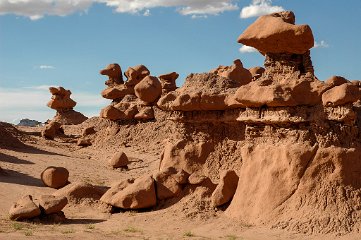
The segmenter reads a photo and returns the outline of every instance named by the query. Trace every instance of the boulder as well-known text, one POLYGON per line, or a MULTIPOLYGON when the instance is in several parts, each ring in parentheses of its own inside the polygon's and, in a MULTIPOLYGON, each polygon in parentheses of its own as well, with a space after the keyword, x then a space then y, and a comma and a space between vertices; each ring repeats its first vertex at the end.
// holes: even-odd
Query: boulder
POLYGON ((33 218, 38 216, 41 214, 41 210, 39 208, 33 201, 32 196, 28 195, 27 195, 22 197, 22 198, 12 205, 9 211, 9 218, 12 220, 21 220, 33 218))
POLYGON ((127 187, 131 184, 134 183, 134 179, 125 179, 127 180, 122 180, 111 185, 110 189, 106 191, 102 197, 101 196, 100 201, 105 202, 103 203, 111 204, 111 203, 113 196, 127 187))
POLYGON ((112 158, 109 159, 108 163, 111 167, 116 168, 122 168, 127 167, 128 163, 129 165, 129 160, 127 156, 123 151, 118 151, 120 152, 115 153, 112 158))
POLYGON ((240 85, 244 85, 248 83, 252 80, 252 76, 249 70, 245 69, 240 59, 235 59, 232 66, 220 66, 216 69, 210 72, 215 73, 219 76, 230 79, 236 81, 240 83, 240 85))
POLYGON ((102 97, 108 99, 114 100, 115 99, 121 99, 125 97, 127 95, 134 95, 134 89, 133 87, 129 87, 125 85, 120 85, 118 86, 108 87, 101 92, 102 97))
POLYGON ((49 90, 52 95, 52 96, 51 100, 47 103, 47 106, 51 108, 56 110, 71 109, 76 106, 76 102, 74 101, 70 98, 71 92, 70 90, 66 90, 62 87, 54 88, 56 87, 50 87, 49 90))
POLYGON ((57 197, 65 197, 67 198, 69 202, 78 202, 83 200, 86 199, 94 200, 95 201, 100 199, 102 195, 106 192, 106 188, 90 185, 92 184, 81 182, 76 182, 68 185, 56 191, 51 195, 53 195, 57 197))
POLYGON ((156 185, 156 191, 157 199, 161 200, 171 198, 176 196, 180 194, 182 190, 182 186, 181 185, 177 180, 177 172, 175 168, 170 167, 153 175, 156 185))
POLYGON ((69 172, 66 168, 50 166, 51 167, 47 167, 41 174, 41 179, 46 186, 53 188, 60 188, 65 186, 68 182, 69 172))
POLYGON ((188 181, 191 185, 199 185, 201 184, 208 179, 209 179, 209 178, 199 171, 193 173, 189 176, 188 181))
POLYGON ((161 84, 158 79, 158 78, 151 76, 147 76, 142 80, 134 87, 135 95, 141 100, 147 103, 152 103, 158 99, 162 93, 162 88, 161 84))
POLYGON ((47 139, 52 140, 56 137, 55 136, 60 134, 63 133, 63 129, 61 128, 61 124, 59 122, 55 121, 51 121, 50 123, 45 126, 41 133, 42 137, 43 137, 47 139))
POLYGON ((111 63, 113 64, 110 64, 105 68, 100 71, 101 76, 102 75, 105 75, 109 77, 109 80, 108 80, 104 83, 109 86, 119 85, 124 83, 122 75, 122 71, 120 66, 116 63, 111 63))
POLYGON ((331 77, 325 81, 325 83, 329 88, 333 88, 333 87, 342 85, 343 84, 348 83, 350 82, 346 79, 340 76, 333 76, 331 77))
POLYGON ((285 53, 283 52, 298 54, 303 54, 314 46, 314 37, 311 28, 307 25, 294 25, 294 14, 291 12, 283 12, 269 15, 261 16, 242 33, 238 38, 238 42, 248 46, 254 47, 262 53, 285 53))
POLYGON ((123 112, 111 105, 109 105, 101 110, 100 117, 105 118, 111 120, 117 120, 126 119, 126 114, 125 116, 124 112, 123 112))
POLYGON ((79 138, 77 142, 77 146, 86 147, 91 146, 92 144, 90 139, 84 137, 80 137, 82 138, 79 138))
POLYGON ((142 79, 149 75, 150 75, 150 70, 149 72, 148 68, 143 65, 136 65, 138 66, 130 67, 129 67, 125 73, 126 78, 127 76, 127 80, 125 83, 126 86, 133 86, 133 87, 139 83, 142 79))
POLYGON ((49 214, 61 212, 63 208, 67 205, 68 201, 66 197, 64 196, 60 196, 46 195, 42 195, 39 200, 39 204, 41 209, 43 210, 45 214, 49 214))
POLYGON ((87 127, 83 129, 82 134, 83 137, 90 135, 97 133, 96 132, 93 126, 89 127, 87 127))
POLYGON ((212 199, 212 206, 217 207, 229 202, 230 202, 234 195, 236 191, 238 185, 238 181, 239 179, 236 173, 232 170, 228 170, 221 173, 220 177, 220 181, 215 190, 212 194, 211 201, 212 199))
POLYGON ((54 121, 58 122, 63 125, 76 125, 81 123, 88 119, 88 118, 81 113, 76 111, 72 109, 64 111, 58 111, 52 121, 54 121))
POLYGON ((252 80, 256 80, 262 76, 262 75, 265 71, 266 70, 262 67, 256 66, 258 67, 253 67, 249 69, 248 69, 252 76, 252 80))
POLYGON ((361 95, 361 93, 358 87, 350 83, 344 83, 344 84, 337 86, 334 87, 330 89, 323 93, 322 98, 322 102, 324 106, 333 106, 333 107, 355 102, 360 99, 361 95))
POLYGON ((156 205, 156 195, 155 186, 153 178, 150 175, 146 175, 134 181, 134 183, 128 186, 121 191, 114 195, 111 201, 111 205, 117 207, 124 209, 139 209, 148 208, 152 207, 156 205))
POLYGON ((173 73, 164 74, 159 76, 158 77, 161 83, 162 89, 162 94, 165 94, 172 91, 176 90, 176 80, 179 76, 179 74, 175 72, 171 72, 173 73))
POLYGON ((154 111, 152 107, 148 106, 141 106, 143 107, 138 107, 139 111, 134 117, 134 119, 139 120, 148 120, 153 119, 155 118, 154 113, 154 111))

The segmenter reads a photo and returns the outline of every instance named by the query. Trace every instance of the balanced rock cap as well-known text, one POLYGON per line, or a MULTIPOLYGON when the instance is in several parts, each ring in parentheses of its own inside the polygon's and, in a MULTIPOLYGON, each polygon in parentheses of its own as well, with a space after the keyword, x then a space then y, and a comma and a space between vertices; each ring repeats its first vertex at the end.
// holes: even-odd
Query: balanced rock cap
POLYGON ((294 22, 295 18, 293 12, 287 11, 284 12, 276 13, 259 17, 256 21, 247 28, 238 38, 238 42, 248 46, 254 47, 262 53, 282 53, 303 54, 314 46, 314 38, 310 26, 306 25, 295 25, 294 22))

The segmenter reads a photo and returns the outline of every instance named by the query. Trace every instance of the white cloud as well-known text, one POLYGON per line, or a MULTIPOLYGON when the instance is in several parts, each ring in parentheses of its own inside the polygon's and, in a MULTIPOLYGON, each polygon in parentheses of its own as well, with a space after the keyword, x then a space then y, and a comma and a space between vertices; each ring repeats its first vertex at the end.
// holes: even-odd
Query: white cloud
MULTIPOLYGON (((38 86, 33 86, 16 89, 14 88, 4 88, 0 87, 0 121, 12 122, 15 120, 26 118, 32 119, 40 121, 45 121, 52 118, 55 114, 55 110, 50 109, 46 105, 50 99, 51 95, 48 90, 49 86, 42 85, 38 86)), ((95 94, 83 92, 73 92, 72 97, 77 103, 75 110, 81 112, 87 116, 91 117, 99 114, 100 110, 104 107, 109 104, 109 101, 105 99, 99 94, 95 94)))
POLYGON ((280 6, 272 6, 272 1, 270 0, 253 0, 251 4, 249 6, 242 8, 240 15, 241 18, 247 18, 260 16, 270 14, 276 12, 284 11, 284 8, 280 6))
POLYGON ((55 67, 50 65, 40 65, 39 68, 40 69, 44 70, 45 69, 55 69, 55 67))
POLYGON ((104 4, 109 7, 115 8, 115 12, 122 13, 141 14, 145 16, 149 16, 151 8, 164 7, 172 7, 177 8, 177 12, 183 15, 187 15, 191 16, 198 15, 217 15, 226 11, 238 10, 238 6, 233 2, 236 0, 153 0, 65 0, 0 0, 0 15, 5 14, 14 14, 27 17, 33 20, 37 20, 47 15, 65 16, 77 12, 86 12, 90 6, 96 3, 104 4))
POLYGON ((249 46, 244 45, 238 50, 242 53, 249 53, 258 52, 258 50, 254 48, 249 46))
POLYGON ((314 43, 314 47, 312 48, 328 48, 329 47, 329 43, 328 45, 324 40, 322 40, 319 42, 315 41, 314 43))

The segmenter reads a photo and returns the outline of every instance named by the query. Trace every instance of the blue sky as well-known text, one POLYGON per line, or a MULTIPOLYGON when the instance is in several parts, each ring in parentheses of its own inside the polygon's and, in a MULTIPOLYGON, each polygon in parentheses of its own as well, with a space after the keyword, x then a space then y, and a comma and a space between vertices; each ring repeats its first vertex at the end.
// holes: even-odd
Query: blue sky
POLYGON ((357 0, 339 1, 315 0, 241 0, 237 1, 175 0, 70 0, 66 1, 54 0, 0 0, 0 120, 12 122, 22 118, 29 118, 43 121, 53 116, 55 112, 45 106, 50 96, 47 86, 62 86, 73 91, 73 99, 79 103, 75 108, 89 116, 97 115, 109 102, 101 97, 100 92, 105 88, 104 81, 107 79, 98 72, 109 63, 117 62, 125 69, 130 66, 141 64, 146 65, 154 76, 173 71, 179 72, 178 86, 182 84, 186 76, 193 72, 206 72, 220 65, 230 65, 234 59, 240 58, 245 67, 263 66, 263 56, 256 52, 241 52, 242 46, 236 42, 238 35, 260 15, 282 9, 295 11, 297 24, 310 24, 318 46, 310 51, 318 78, 323 80, 333 75, 340 75, 352 80, 356 79, 361 80, 361 45, 361 1, 357 0))

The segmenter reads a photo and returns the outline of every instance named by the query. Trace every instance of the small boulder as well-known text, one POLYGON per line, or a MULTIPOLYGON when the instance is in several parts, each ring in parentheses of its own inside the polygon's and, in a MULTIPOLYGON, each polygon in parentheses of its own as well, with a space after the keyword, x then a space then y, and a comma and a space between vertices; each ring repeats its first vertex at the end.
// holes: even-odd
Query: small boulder
POLYGON ((197 171, 197 172, 192 173, 189 177, 188 180, 191 185, 199 185, 203 183, 204 181, 208 179, 208 177, 203 175, 203 174, 197 171))
POLYGON ((252 76, 252 80, 256 80, 262 76, 262 75, 265 71, 266 70, 262 67, 256 66, 258 67, 253 67, 249 69, 249 73, 250 72, 252 76))
POLYGON ((112 201, 113 196, 127 187, 131 184, 134 183, 134 179, 126 179, 112 184, 111 188, 104 193, 104 194, 100 199, 100 201, 105 202, 103 203, 111 204, 111 199, 112 201))
POLYGON ((150 75, 150 72, 146 66, 142 65, 136 65, 138 66, 130 67, 129 67, 125 73, 126 78, 127 76, 127 80, 125 83, 126 86, 134 87, 136 85, 147 76, 150 75))
POLYGON ((101 110, 100 117, 111 120, 115 120, 126 119, 126 114, 125 116, 124 112, 123 112, 111 105, 109 105, 101 110))
POLYGON ((156 205, 156 195, 155 186, 153 178, 149 175, 146 175, 136 180, 133 184, 126 187, 126 188, 114 195, 111 201, 111 205, 117 207, 124 209, 139 209, 148 208, 152 207, 156 205))
POLYGON ((50 123, 46 125, 44 129, 43 129, 41 133, 42 137, 46 138, 47 139, 52 140, 54 139, 56 135, 63 133, 63 129, 61 128, 61 124, 59 122, 55 121, 51 121, 50 123))
POLYGON ((101 197, 106 191, 106 189, 102 187, 94 186, 88 183, 80 182, 76 182, 68 185, 63 188, 58 190, 51 195, 53 195, 59 197, 59 196, 67 198, 69 202, 78 202, 84 199, 97 200, 99 200, 101 197))
POLYGON ((158 99, 161 96, 162 92, 162 88, 161 84, 157 78, 153 76, 147 76, 142 80, 134 87, 135 95, 141 100, 147 103, 152 103, 158 99))
POLYGON ((154 111, 152 107, 148 106, 141 106, 143 107, 138 107, 139 111, 134 117, 134 119, 139 120, 146 120, 153 119, 155 118, 154 113, 154 111))
POLYGON ((67 205, 68 201, 66 197, 64 196, 58 196, 58 197, 51 195, 42 195, 39 200, 39 204, 41 209, 43 210, 45 214, 49 214, 61 212, 63 208, 67 205))
POLYGON ((220 206, 230 201, 233 197, 236 191, 238 184, 239 177, 237 175, 234 170, 231 170, 227 171, 221 172, 220 181, 213 193, 211 198, 213 207, 217 207, 220 206))
POLYGON ((28 195, 27 195, 22 197, 22 198, 12 205, 9 211, 9 216, 11 220, 20 220, 33 218, 38 216, 41 214, 41 210, 39 208, 33 201, 32 196, 28 195))
POLYGON ((333 107, 355 102, 360 99, 361 95, 358 87, 350 83, 344 83, 344 84, 334 87, 330 89, 323 93, 322 98, 322 102, 324 106, 333 106, 333 107))
POLYGON ((79 146, 83 147, 87 147, 92 145, 91 140, 87 138, 82 137, 78 139, 77 144, 79 146))
POLYGON ((182 190, 182 186, 181 185, 174 176, 176 176, 177 172, 176 169, 175 169, 171 167, 164 170, 155 174, 154 175, 153 177, 155 181, 156 185, 156 190, 157 198, 160 200, 171 198, 176 196, 179 195, 182 190))
POLYGON ((349 83, 350 82, 346 79, 340 76, 333 76, 331 77, 325 81, 325 84, 330 88, 332 88, 336 86, 339 86, 345 83, 349 83))
POLYGON ((176 84, 176 80, 179 76, 179 74, 175 72, 171 72, 173 73, 164 74, 159 76, 158 77, 161 83, 162 87, 162 94, 165 94, 169 92, 173 91, 177 89, 176 84))
POLYGON ((115 154, 114 154, 112 158, 109 159, 108 163, 111 167, 116 168, 122 168, 127 167, 128 163, 129 165, 129 160, 127 156, 123 151, 120 151, 115 154))
POLYGON ((82 134, 83 137, 90 135, 97 133, 96 132, 94 128, 95 127, 87 127, 83 129, 82 134))
POLYGON ((41 179, 46 186, 57 189, 65 186, 68 182, 69 172, 66 168, 50 166, 51 167, 46 168, 41 174, 41 179))
POLYGON ((240 83, 240 85, 244 85, 248 83, 252 80, 252 76, 249 70, 245 69, 240 59, 235 59, 232 66, 220 66, 216 69, 211 71, 211 73, 215 73, 219 76, 236 81, 240 83))

